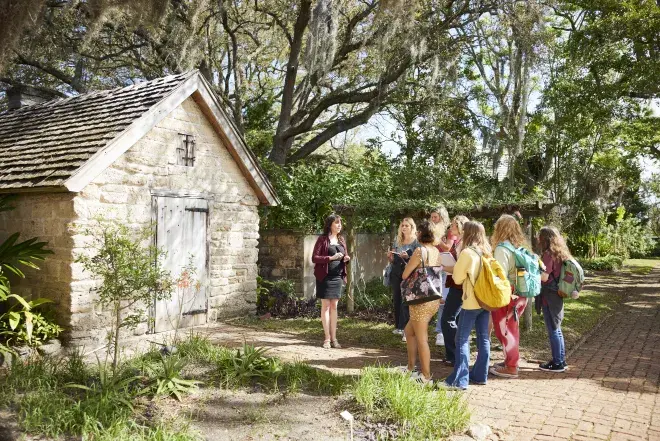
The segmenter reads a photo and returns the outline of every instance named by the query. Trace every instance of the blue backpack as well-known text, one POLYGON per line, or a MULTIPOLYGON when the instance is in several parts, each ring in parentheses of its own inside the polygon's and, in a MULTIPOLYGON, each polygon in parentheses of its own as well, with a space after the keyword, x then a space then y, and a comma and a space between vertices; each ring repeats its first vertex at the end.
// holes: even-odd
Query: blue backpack
POLYGON ((516 295, 529 298, 539 295, 541 290, 541 267, 539 263, 539 259, 537 255, 522 247, 516 249, 510 243, 504 242, 497 245, 511 251, 514 255, 517 272, 514 286, 516 295))

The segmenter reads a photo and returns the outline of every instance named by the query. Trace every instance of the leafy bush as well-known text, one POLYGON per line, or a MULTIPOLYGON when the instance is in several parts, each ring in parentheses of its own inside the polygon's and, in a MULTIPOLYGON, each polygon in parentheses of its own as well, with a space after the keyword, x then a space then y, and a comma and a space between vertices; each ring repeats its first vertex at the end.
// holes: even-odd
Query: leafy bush
POLYGON ((268 281, 258 276, 257 297, 257 314, 261 315, 269 313, 274 317, 286 318, 303 316, 311 314, 316 311, 316 303, 315 299, 306 299, 296 295, 293 281, 286 279, 275 281, 268 281))
POLYGON ((250 385, 254 383, 270 383, 278 376, 282 369, 281 363, 278 359, 266 356, 267 348, 256 348, 252 345, 244 344, 243 348, 230 352, 228 356, 219 360, 217 364, 217 371, 222 383, 229 387, 250 385))
POLYGON ((466 402, 461 395, 443 390, 436 390, 429 386, 422 386, 410 380, 410 378, 392 370, 380 367, 368 367, 363 369, 362 374, 355 387, 353 394, 356 402, 371 418, 378 422, 394 422, 399 429, 397 439, 408 440, 433 439, 444 438, 464 428, 469 421, 470 417, 466 402))
POLYGON ((392 295, 389 287, 383 285, 381 277, 375 277, 363 284, 357 283, 355 291, 355 311, 381 311, 388 312, 392 310, 392 295))
POLYGON ((14 300, 5 313, 0 315, 0 338, 4 343, 15 346, 27 345, 32 346, 37 346, 53 338, 55 338, 64 330, 58 326, 48 314, 35 310, 40 306, 47 303, 51 303, 50 300, 41 298, 32 301, 28 301, 16 294, 11 294, 5 297, 5 300, 8 304, 10 300, 14 300))
POLYGON ((177 400, 181 401, 182 396, 191 392, 200 382, 195 380, 185 379, 181 377, 181 372, 187 363, 187 359, 174 355, 165 357, 160 353, 160 370, 152 373, 153 383, 155 387, 155 395, 160 396, 174 396, 177 400))
POLYGON ((605 271, 614 271, 620 269, 623 264, 624 258, 620 256, 612 255, 607 256, 594 258, 588 259, 590 258, 580 259, 579 261, 584 270, 605 271))

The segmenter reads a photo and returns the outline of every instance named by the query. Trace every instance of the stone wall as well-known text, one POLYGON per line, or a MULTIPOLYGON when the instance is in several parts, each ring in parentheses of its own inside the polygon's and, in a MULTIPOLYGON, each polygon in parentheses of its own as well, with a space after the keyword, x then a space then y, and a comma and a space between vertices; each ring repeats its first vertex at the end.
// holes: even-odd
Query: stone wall
MULTIPOLYGON (((161 190, 197 193, 209 196, 209 228, 207 235, 209 242, 208 303, 210 320, 243 314, 254 309, 256 298, 257 253, 259 216, 257 209, 259 202, 257 196, 215 131, 192 98, 188 99, 164 119, 91 183, 73 201, 77 227, 81 228, 99 216, 110 221, 125 223, 135 227, 151 225, 152 221, 152 190, 161 190), (196 142, 196 158, 194 167, 177 165, 177 149, 182 143, 181 133, 194 135, 196 142)), ((101 341, 110 316, 107 312, 94 307, 94 299, 89 290, 95 282, 89 279, 78 263, 72 265, 71 292, 73 316, 71 321, 73 326, 72 337, 76 344, 101 341)), ((72 253, 74 258, 86 252, 85 237, 74 243, 72 253)), ((148 328, 146 322, 137 329, 137 335, 146 332, 148 328)))
POLYGON ((267 280, 273 280, 288 279, 294 281, 295 292, 299 295, 303 295, 304 292, 303 283, 304 253, 305 247, 304 245, 306 234, 285 230, 269 230, 267 231, 262 231, 259 243, 259 252, 258 257, 259 275, 267 280))
POLYGON ((15 209, 0 213, 0 241, 4 241, 7 237, 16 232, 20 233, 19 242, 35 237, 48 243, 47 248, 55 253, 47 256, 43 262, 38 263, 40 270, 22 267, 27 279, 21 279, 5 271, 12 284, 12 291, 28 299, 47 298, 53 300, 57 321, 61 326, 69 327, 71 315, 71 301, 70 297, 72 256, 71 251, 74 242, 80 238, 72 232, 72 225, 75 215, 73 207, 74 193, 49 193, 47 194, 20 194, 10 204, 15 209))
MULTIPOLYGON (((294 281, 297 294, 309 298, 315 296, 315 287, 314 266, 311 260, 312 254, 318 235, 307 235, 303 233, 284 230, 269 230, 262 232, 259 248, 259 274, 267 280, 289 279, 294 281)), ((376 277, 382 277, 382 272, 387 263, 386 253, 388 249, 389 235, 369 234, 357 234, 356 241, 356 250, 352 258, 351 268, 356 281, 366 282, 376 277)))

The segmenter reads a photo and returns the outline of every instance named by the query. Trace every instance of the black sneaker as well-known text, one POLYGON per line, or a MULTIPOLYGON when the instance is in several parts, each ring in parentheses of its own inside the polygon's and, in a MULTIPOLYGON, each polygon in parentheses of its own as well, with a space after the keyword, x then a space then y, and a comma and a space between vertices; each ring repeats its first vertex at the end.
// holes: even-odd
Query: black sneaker
POLYGON ((565 363, 555 363, 552 361, 548 361, 550 362, 544 363, 539 365, 539 367, 542 371, 551 372, 564 372, 566 368, 565 363))

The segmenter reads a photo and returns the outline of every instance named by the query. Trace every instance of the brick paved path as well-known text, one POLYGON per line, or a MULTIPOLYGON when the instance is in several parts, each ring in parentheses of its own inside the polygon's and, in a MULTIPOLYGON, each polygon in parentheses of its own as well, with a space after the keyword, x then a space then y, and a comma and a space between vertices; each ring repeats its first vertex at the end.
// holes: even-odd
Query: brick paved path
MULTIPOLYGON (((474 421, 489 424, 505 440, 633 440, 660 441, 660 268, 656 268, 650 275, 641 276, 601 278, 611 291, 628 294, 614 315, 608 319, 568 358, 569 371, 559 374, 545 373, 536 369, 537 364, 522 364, 520 379, 506 380, 491 377, 486 386, 471 386, 467 394, 474 421)), ((223 344, 240 346, 245 341, 272 348, 272 354, 291 360, 301 359, 315 366, 332 370, 339 373, 356 374, 362 366, 380 363, 397 365, 405 363, 405 351, 382 350, 351 347, 340 350, 325 351, 315 342, 306 341, 291 335, 266 332, 220 324, 206 328, 209 337, 223 344)), ((450 373, 448 368, 433 359, 432 368, 435 378, 443 378, 450 373)))
POLYGON ((489 380, 488 386, 472 388, 468 395, 473 409, 473 418, 506 431, 505 439, 518 440, 639 440, 660 441, 660 288, 660 271, 657 267, 651 274, 642 278, 636 276, 633 283, 619 287, 624 291, 629 290, 630 294, 613 317, 609 318, 598 330, 579 347, 568 361, 570 370, 562 374, 545 373, 537 370, 526 369, 518 380, 489 380))

